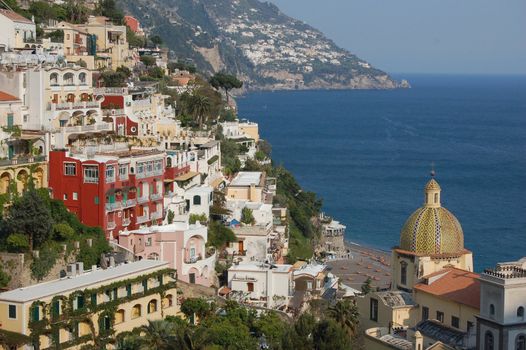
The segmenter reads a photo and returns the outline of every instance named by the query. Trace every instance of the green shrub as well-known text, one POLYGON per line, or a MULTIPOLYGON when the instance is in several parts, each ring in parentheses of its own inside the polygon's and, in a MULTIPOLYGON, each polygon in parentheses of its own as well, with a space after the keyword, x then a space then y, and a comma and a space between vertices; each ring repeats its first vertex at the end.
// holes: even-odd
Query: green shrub
POLYGON ((208 217, 203 213, 204 214, 190 214, 189 221, 190 224, 194 224, 198 221, 201 223, 205 223, 208 221, 208 217))
POLYGON ((9 235, 6 241, 7 245, 8 252, 21 253, 29 251, 29 241, 28 236, 20 233, 14 233, 10 235, 9 235))
POLYGON ((75 235, 75 232, 73 228, 67 223, 63 222, 64 223, 60 223, 53 225, 54 238, 58 240, 60 240, 65 241, 73 239, 75 235))
POLYGON ((39 252, 39 257, 33 259, 30 268, 32 277, 40 282, 44 277, 46 277, 55 264, 59 256, 59 251, 60 247, 54 242, 48 242, 42 246, 39 252))

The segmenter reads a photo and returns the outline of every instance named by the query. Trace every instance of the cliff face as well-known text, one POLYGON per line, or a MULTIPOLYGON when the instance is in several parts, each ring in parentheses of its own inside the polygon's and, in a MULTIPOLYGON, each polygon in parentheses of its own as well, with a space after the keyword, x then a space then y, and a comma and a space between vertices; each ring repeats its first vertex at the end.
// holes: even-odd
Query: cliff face
POLYGON ((243 78, 248 89, 344 89, 348 88, 365 89, 388 89, 406 86, 394 80, 386 73, 371 66, 370 64, 336 45, 319 31, 302 22, 286 16, 275 5, 257 0, 119 0, 126 12, 138 18, 149 33, 160 35, 168 46, 179 58, 192 60, 200 70, 210 73, 223 70, 236 74, 243 78))

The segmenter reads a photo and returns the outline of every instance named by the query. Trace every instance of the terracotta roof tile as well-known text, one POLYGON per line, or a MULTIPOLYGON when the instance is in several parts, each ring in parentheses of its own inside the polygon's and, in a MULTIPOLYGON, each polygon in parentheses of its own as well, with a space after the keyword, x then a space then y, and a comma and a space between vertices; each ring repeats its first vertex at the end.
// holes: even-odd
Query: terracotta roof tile
POLYGON ((424 277, 428 283, 420 283, 415 285, 414 289, 448 300, 449 300, 478 309, 480 308, 480 286, 479 275, 475 273, 455 268, 447 268, 443 270, 424 277))
POLYGON ((20 100, 18 98, 14 96, 9 94, 2 91, 0 91, 0 101, 3 102, 12 101, 16 101, 20 100))
POLYGON ((5 9, 0 9, 0 14, 12 20, 12 21, 24 23, 28 23, 32 24, 33 23, 32 21, 13 11, 5 9))

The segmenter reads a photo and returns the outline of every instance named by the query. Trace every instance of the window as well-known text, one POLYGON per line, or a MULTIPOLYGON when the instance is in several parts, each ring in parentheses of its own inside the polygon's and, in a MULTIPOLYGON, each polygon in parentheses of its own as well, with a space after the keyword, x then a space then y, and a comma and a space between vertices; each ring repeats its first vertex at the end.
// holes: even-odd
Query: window
POLYGON ((91 295, 91 303, 92 307, 97 306, 97 295, 98 294, 94 293, 92 294, 91 295))
POLYGON ((460 324, 459 324, 460 322, 458 317, 454 316, 452 316, 451 321, 451 323, 452 327, 457 328, 459 328, 460 324))
POLYGON ((120 164, 119 167, 119 176, 120 180, 124 180, 128 179, 128 164, 120 164))
POLYGON ((201 205, 201 197, 197 195, 193 197, 193 205, 201 205))
POLYGON ((438 202, 438 193, 435 193, 434 196, 434 203, 437 204, 438 202))
POLYGON ((142 175, 144 172, 144 163, 137 163, 137 175, 142 175))
POLYGON ((98 183, 99 181, 99 171, 97 166, 85 166, 84 169, 84 183, 98 183))
POLYGON ((472 328, 473 330, 474 325, 473 322, 469 321, 467 321, 467 332, 469 333, 472 328))
POLYGON ((74 163, 64 163, 64 174, 67 176, 75 176, 76 174, 76 164, 74 163))
POLYGON ((153 313, 157 311, 157 301, 155 298, 148 303, 148 313, 153 313))
POLYGON ((370 301, 370 320, 374 321, 378 321, 378 300, 376 299, 371 298, 370 301))
POLYGON ((86 73, 83 72, 79 74, 79 80, 82 85, 85 85, 86 84, 86 80, 87 76, 86 73))
POLYGON ((9 319, 16 319, 17 317, 17 312, 16 305, 9 305, 8 313, 9 319))
POLYGON ((106 169, 105 173, 106 177, 106 183, 110 183, 115 181, 115 170, 114 166, 107 166, 106 169))
POLYGON ((137 318, 141 316, 141 305, 139 304, 135 304, 132 309, 132 313, 131 317, 132 319, 137 318))
POLYGON ((96 196, 94 198, 94 204, 98 205, 99 203, 99 198, 100 197, 96 196))
POLYGON ((79 295, 74 299, 73 304, 73 310, 83 309, 85 304, 85 300, 83 295, 79 295))
POLYGON ((152 238, 150 237, 148 238, 147 239, 145 243, 145 246, 151 246, 152 244, 152 238))
POLYGON ((437 311, 436 313, 436 317, 438 321, 443 323, 444 321, 444 313, 440 311, 437 311))
POLYGON ((520 334, 516 339, 516 344, 515 349, 518 350, 526 350, 526 336, 522 334, 520 334))
POLYGON ((102 317, 99 322, 99 329, 105 331, 107 331, 111 329, 111 321, 109 316, 107 315, 106 315, 102 317))
POLYGON ((254 290, 254 283, 250 282, 248 282, 247 285, 247 291, 249 292, 253 292, 254 290))
POLYGON ((312 290, 313 286, 312 281, 307 281, 307 290, 312 290))
POLYGON ((65 75, 64 73, 63 79, 64 85, 74 85, 74 78, 73 73, 66 73, 65 75))
POLYGON ((142 284, 144 291, 145 293, 148 289, 148 281, 146 280, 144 280, 143 279, 142 284))
POLYGON ((482 350, 494 350, 494 339, 493 335, 491 331, 487 331, 485 334, 484 343, 484 349, 482 350))
POLYGON ((57 86, 58 84, 58 74, 56 73, 52 73, 50 76, 50 85, 53 86, 57 86))
POLYGON ((517 317, 520 318, 524 318, 524 307, 520 306, 517 310, 517 317))
POLYGON ((40 307, 37 305, 36 305, 32 307, 30 312, 31 320, 31 321, 35 322, 40 320, 40 307))
POLYGON ((401 278, 400 280, 402 285, 407 285, 407 264, 404 260, 402 263, 401 261, 401 278))
POLYGON ((76 200, 74 201, 78 200, 78 193, 77 192, 73 192, 72 195, 73 200, 76 200))
POLYGON ((67 194, 65 194, 67 193, 63 194, 63 200, 67 200, 68 198, 67 194))
POLYGON ((490 304, 489 312, 491 317, 494 317, 495 315, 495 306, 492 304, 490 304))
POLYGON ((422 306, 422 320, 424 321, 429 319, 429 308, 424 306, 423 308, 422 306))
POLYGON ((51 314, 53 319, 59 318, 57 317, 60 316, 60 300, 54 300, 52 304, 52 311, 51 309, 52 314, 51 314))

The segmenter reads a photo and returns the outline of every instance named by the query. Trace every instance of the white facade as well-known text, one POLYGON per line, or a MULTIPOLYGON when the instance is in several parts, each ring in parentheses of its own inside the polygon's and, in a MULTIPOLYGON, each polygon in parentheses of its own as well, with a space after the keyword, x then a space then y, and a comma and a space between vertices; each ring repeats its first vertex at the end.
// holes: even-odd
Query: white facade
POLYGON ((264 300, 267 307, 276 307, 282 305, 287 304, 293 294, 294 286, 292 271, 292 265, 245 264, 239 264, 231 267, 228 271, 228 285, 233 291, 237 291, 242 293, 252 300, 264 300))
POLYGON ((199 215, 203 214, 209 217, 210 213, 210 207, 213 203, 213 189, 208 186, 196 186, 191 188, 184 193, 184 198, 187 205, 187 209, 189 214, 194 214, 199 215))
POLYGON ((26 43, 34 42, 36 38, 36 27, 35 23, 12 11, 5 9, 0 9, 0 34, 0 47, 4 47, 4 51, 10 51, 16 48, 23 48, 26 43))

